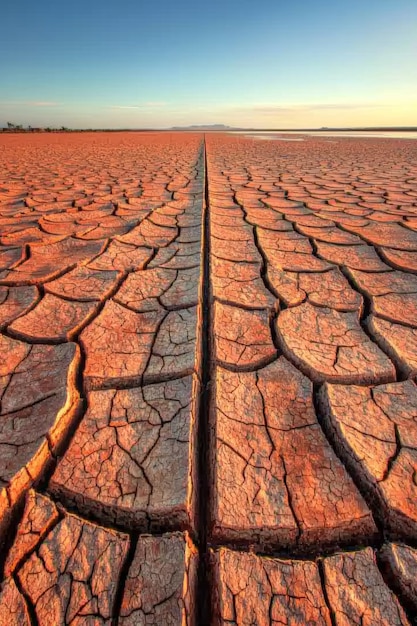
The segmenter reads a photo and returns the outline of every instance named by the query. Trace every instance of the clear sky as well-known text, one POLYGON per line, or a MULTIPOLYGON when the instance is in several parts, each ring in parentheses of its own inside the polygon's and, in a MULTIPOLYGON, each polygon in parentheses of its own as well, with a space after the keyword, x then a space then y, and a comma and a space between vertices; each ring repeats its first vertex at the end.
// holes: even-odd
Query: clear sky
POLYGON ((0 125, 10 122, 38 126, 162 128, 177 125, 221 123, 234 126, 269 127, 388 125, 417 125, 417 0, 198 0, 3 0, 0 17, 0 125))

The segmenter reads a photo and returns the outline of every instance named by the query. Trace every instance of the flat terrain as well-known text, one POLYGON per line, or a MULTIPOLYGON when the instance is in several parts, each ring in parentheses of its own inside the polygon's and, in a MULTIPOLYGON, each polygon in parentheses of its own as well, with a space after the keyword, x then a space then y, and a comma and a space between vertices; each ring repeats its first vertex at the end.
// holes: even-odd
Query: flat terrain
POLYGON ((276 625, 391 626, 417 623, 417 144, 413 140, 305 138, 302 142, 268 141, 217 134, 167 133, 66 133, 0 136, 0 541, 1 549, 0 626, 276 625))

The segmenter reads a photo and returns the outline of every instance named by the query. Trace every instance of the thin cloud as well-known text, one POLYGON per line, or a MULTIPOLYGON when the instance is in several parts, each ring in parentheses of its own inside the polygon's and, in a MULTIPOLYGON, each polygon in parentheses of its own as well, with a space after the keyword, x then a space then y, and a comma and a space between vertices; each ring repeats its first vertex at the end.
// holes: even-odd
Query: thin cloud
POLYGON ((305 110, 327 110, 331 109, 338 110, 351 110, 369 108, 374 108, 376 107, 387 106, 380 103, 356 103, 358 104, 353 103, 347 104, 315 104, 306 106, 305 110))
POLYGON ((256 105, 250 106, 243 107, 238 107, 234 108, 235 111, 242 112, 252 112, 264 114, 292 113, 296 109, 293 107, 288 107, 273 105, 270 106, 266 105, 256 105))
POLYGON ((280 105, 267 105, 259 104, 243 106, 234 106, 230 109, 234 112, 247 113, 259 113, 267 115, 272 115, 314 111, 327 110, 354 110, 386 106, 380 103, 319 103, 317 104, 298 104, 282 106, 280 105))
POLYGON ((42 107, 51 107, 58 106, 61 104, 57 102, 45 101, 32 101, 25 103, 29 106, 42 107))
POLYGON ((1 101, 0 104, 5 106, 9 105, 14 106, 21 106, 42 107, 53 107, 62 105, 58 102, 48 101, 1 101))
POLYGON ((140 109, 149 108, 154 108, 167 106, 165 102, 150 101, 141 104, 131 105, 110 105, 108 108, 120 110, 140 109))

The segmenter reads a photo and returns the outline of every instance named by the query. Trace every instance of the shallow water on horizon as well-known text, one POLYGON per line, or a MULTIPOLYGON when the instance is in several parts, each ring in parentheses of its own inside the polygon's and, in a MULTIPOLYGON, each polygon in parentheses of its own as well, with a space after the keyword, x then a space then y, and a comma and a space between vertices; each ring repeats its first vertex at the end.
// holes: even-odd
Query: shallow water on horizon
POLYGON ((413 139, 417 139, 417 131, 391 131, 393 132, 385 131, 366 132, 358 131, 317 131, 311 132, 289 131, 272 131, 268 132, 262 131, 226 131, 230 134, 240 134, 250 138, 257 138, 265 140, 301 141, 303 141, 302 136, 341 137, 372 138, 378 138, 413 139), (299 138, 291 138, 286 136, 292 134, 300 136, 299 138))

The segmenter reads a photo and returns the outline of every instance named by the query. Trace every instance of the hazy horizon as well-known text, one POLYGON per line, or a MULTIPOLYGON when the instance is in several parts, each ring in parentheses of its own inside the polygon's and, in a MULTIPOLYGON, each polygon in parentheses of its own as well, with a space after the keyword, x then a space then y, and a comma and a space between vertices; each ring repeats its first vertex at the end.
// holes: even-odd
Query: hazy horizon
POLYGON ((1 41, 0 125, 11 123, 36 126, 65 126, 77 128, 167 128, 177 126, 223 124, 236 127, 267 128, 301 128, 417 125, 417 40, 417 4, 409 0, 371 0, 364 5, 358 0, 336 4, 326 0, 313 4, 303 0, 288 4, 266 0, 257 2, 230 0, 225 6, 218 0, 208 3, 158 1, 142 7, 132 0, 124 0, 116 5, 107 0, 84 3, 78 0, 64 6, 49 0, 40 0, 37 4, 24 0, 14 4, 7 0, 2 16, 1 41))

